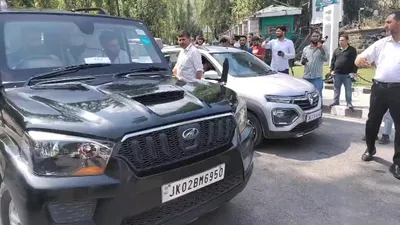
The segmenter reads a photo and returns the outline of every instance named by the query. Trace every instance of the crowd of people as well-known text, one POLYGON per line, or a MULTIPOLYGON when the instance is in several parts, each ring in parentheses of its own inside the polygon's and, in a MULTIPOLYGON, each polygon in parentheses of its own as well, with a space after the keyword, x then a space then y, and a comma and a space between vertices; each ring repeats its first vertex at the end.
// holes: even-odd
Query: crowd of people
MULTIPOLYGON (((320 93, 322 100, 323 80, 323 67, 330 59, 330 74, 333 78, 334 84, 334 100, 330 107, 340 104, 341 87, 344 86, 347 106, 350 110, 354 109, 352 102, 352 83, 357 76, 358 68, 376 66, 376 72, 372 86, 369 112, 364 139, 367 145, 367 149, 362 156, 362 161, 370 161, 376 153, 375 143, 382 120, 385 118, 385 131, 379 143, 388 144, 393 122, 396 127, 400 127, 400 98, 396 95, 400 93, 400 10, 388 16, 385 22, 387 36, 377 41, 359 55, 354 47, 350 45, 349 35, 344 34, 340 35, 337 48, 331 54, 326 47, 319 31, 313 31, 310 37, 310 43, 302 51, 301 62, 304 66, 303 78, 313 84, 320 93)), ((293 42, 286 38, 286 27, 279 25, 276 29, 276 38, 271 40, 267 38, 262 41, 259 36, 251 34, 231 38, 226 36, 221 37, 218 43, 222 46, 239 48, 252 54, 265 62, 269 57, 271 67, 284 74, 289 74, 290 60, 294 59, 296 54, 293 42)), ((205 39, 199 35, 193 42, 188 32, 181 32, 178 39, 179 45, 183 48, 173 72, 179 76, 201 79, 203 68, 201 61, 201 54, 194 45, 204 45, 205 39)), ((396 178, 400 179, 400 132, 395 133, 395 152, 390 170, 396 178)))

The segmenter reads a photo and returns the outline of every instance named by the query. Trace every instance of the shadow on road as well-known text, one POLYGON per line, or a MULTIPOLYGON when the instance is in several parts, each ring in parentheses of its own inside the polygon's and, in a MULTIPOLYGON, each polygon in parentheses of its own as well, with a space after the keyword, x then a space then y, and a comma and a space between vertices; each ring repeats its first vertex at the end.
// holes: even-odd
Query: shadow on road
POLYGON ((343 171, 337 170, 326 173, 319 173, 324 170, 312 174, 297 170, 295 165, 283 165, 278 162, 269 162, 265 164, 266 160, 261 160, 265 155, 257 160, 253 176, 245 190, 229 203, 195 222, 191 225, 292 225, 322 224, 327 225, 343 225, 347 224, 356 225, 374 224, 398 225, 400 220, 398 210, 400 206, 400 190, 399 181, 393 178, 390 173, 372 172, 372 168, 376 169, 387 170, 385 166, 359 162, 353 166, 351 171, 343 171))
POLYGON ((343 153, 347 150, 352 142, 362 142, 361 138, 364 133, 364 125, 358 123, 333 119, 329 118, 324 118, 323 122, 318 131, 302 138, 295 139, 265 140, 263 144, 257 149, 257 151, 275 155, 282 157, 305 161, 317 160, 330 158, 343 153))

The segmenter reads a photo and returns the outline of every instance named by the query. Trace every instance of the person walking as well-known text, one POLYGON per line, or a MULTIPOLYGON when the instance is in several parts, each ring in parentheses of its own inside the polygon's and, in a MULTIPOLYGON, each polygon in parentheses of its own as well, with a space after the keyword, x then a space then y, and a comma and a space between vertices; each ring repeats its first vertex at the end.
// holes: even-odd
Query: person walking
POLYGON ((366 142, 367 147, 362 156, 362 161, 371 161, 376 153, 375 141, 384 115, 389 108, 395 126, 395 130, 394 150, 393 163, 390 167, 389 171, 393 174, 395 178, 400 179, 400 132, 397 131, 400 129, 400 78, 399 74, 400 68, 400 11, 396 11, 387 17, 385 21, 385 29, 390 35, 377 41, 360 54, 355 61, 356 65, 361 68, 366 68, 371 67, 373 62, 376 66, 376 70, 371 89, 369 112, 365 130, 366 142))
POLYGON ((311 35, 310 41, 311 43, 303 49, 302 58, 301 56, 302 61, 301 61, 304 66, 304 74, 303 78, 311 83, 316 87, 320 94, 320 98, 322 101, 323 80, 322 75, 323 77, 323 69, 324 63, 329 60, 329 56, 327 48, 321 43, 321 33, 318 31, 313 31, 311 35))
POLYGON ((188 79, 202 79, 203 71, 203 66, 201 57, 201 53, 199 51, 191 42, 191 36, 189 32, 185 31, 181 31, 178 36, 178 43, 182 49, 178 56, 177 62, 173 70, 174 75, 188 79))
POLYGON ((262 44, 264 48, 271 51, 272 58, 271 61, 271 67, 282 73, 289 74, 289 60, 294 59, 295 55, 295 50, 293 42, 285 37, 287 30, 285 26, 278 26, 276 29, 276 39, 270 40, 266 39, 262 44))
POLYGON ((329 106, 332 107, 340 104, 340 100, 341 88, 344 84, 345 92, 345 96, 347 107, 351 110, 355 109, 352 104, 352 78, 357 76, 357 71, 358 69, 354 62, 357 56, 357 51, 354 47, 349 45, 349 36, 346 34, 342 34, 339 39, 339 47, 333 52, 332 57, 330 69, 333 77, 334 85, 334 102, 329 106))

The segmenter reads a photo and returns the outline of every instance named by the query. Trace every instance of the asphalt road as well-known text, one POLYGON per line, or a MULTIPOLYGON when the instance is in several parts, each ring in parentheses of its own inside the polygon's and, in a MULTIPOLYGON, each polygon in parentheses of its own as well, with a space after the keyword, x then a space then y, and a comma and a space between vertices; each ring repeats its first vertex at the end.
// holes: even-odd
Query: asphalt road
POLYGON ((295 140, 275 141, 266 142, 257 152, 255 158, 255 168, 252 178, 245 190, 230 202, 196 221, 191 225, 381 225, 400 225, 400 180, 395 179, 388 170, 393 154, 393 144, 385 146, 377 144, 377 157, 375 161, 366 163, 359 160, 365 149, 365 143, 361 140, 364 130, 364 123, 325 118, 322 126, 319 131, 307 137, 295 140))

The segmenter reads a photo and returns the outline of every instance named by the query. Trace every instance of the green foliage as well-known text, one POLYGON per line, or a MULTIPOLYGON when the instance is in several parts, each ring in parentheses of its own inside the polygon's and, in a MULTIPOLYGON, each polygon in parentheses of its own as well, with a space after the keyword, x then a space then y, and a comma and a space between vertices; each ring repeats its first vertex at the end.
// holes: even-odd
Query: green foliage
MULTIPOLYGON (((143 21, 151 30, 154 36, 163 38, 171 43, 176 41, 176 36, 178 31, 183 29, 187 30, 194 36, 202 34, 203 29, 207 26, 211 28, 213 37, 228 29, 232 24, 236 24, 255 12, 272 4, 277 4, 272 0, 169 0, 7 0, 9 5, 15 7, 26 7, 49 8, 68 10, 69 9, 84 7, 101 7, 105 9, 112 15, 133 18, 143 21)), ((345 13, 350 21, 356 19, 360 7, 377 5, 377 0, 344 0, 345 13)), ((296 21, 296 26, 303 26, 307 25, 310 15, 307 6, 303 7, 303 14, 296 21)), ((307 0, 281 0, 279 1, 293 6, 300 7, 309 1, 307 0)), ((398 3, 399 0, 390 0, 398 3)), ((209 39, 213 38, 210 35, 209 39)))

